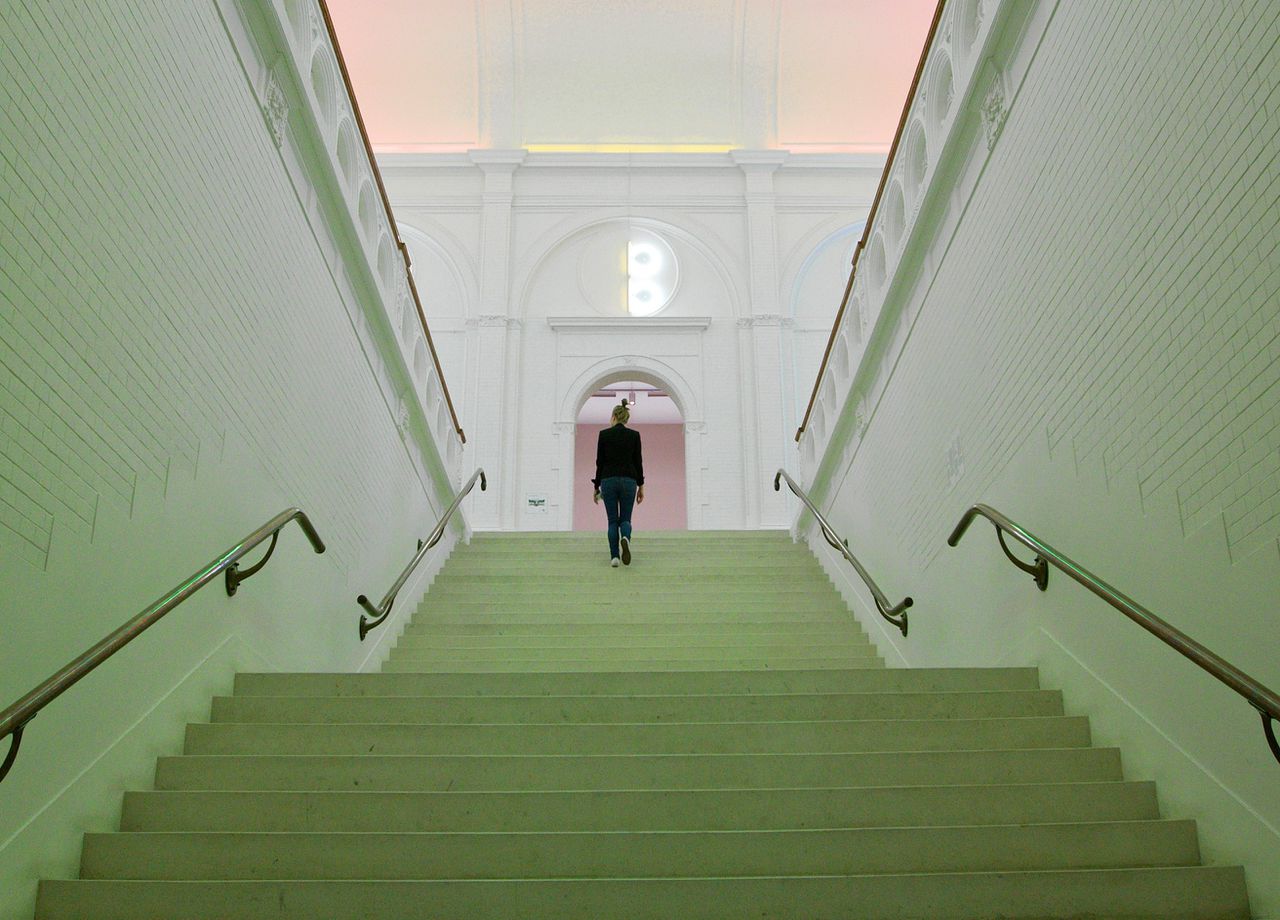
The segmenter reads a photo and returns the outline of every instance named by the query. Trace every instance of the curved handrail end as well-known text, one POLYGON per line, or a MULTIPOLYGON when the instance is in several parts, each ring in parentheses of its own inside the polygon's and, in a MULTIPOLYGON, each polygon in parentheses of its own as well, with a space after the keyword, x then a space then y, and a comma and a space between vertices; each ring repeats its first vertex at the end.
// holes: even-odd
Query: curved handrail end
POLYGON ((782 468, 776 472, 773 483, 773 487, 775 491, 780 491, 781 478, 783 474, 782 468))
POLYGON ((487 491, 487 478, 482 468, 480 471, 480 485, 482 491, 487 491))
POLYGON ((974 519, 981 512, 982 505, 972 505, 964 514, 947 540, 947 544, 952 547, 955 547, 964 535, 974 519))
POLYGON ((321 554, 325 553, 326 549, 325 544, 312 524, 306 513, 296 508, 292 509, 295 514, 299 525, 304 532, 316 553, 321 554))

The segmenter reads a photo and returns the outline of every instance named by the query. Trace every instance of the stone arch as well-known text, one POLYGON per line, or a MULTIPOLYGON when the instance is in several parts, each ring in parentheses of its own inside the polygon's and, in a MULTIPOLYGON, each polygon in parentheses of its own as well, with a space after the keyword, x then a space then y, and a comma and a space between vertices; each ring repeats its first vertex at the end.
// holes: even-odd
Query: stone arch
POLYGON ((679 372, 665 362, 642 356, 627 355, 604 358, 589 367, 570 383, 560 395, 558 419, 563 422, 576 422, 579 410, 590 394, 610 382, 623 379, 645 382, 661 388, 670 394, 686 423, 703 420, 701 402, 697 392, 679 372))
POLYGON ((658 217, 629 214, 624 208, 599 209, 591 215, 574 215, 563 220, 546 232, 528 248, 528 256, 522 256, 516 266, 511 287, 520 318, 525 315, 533 282, 542 266, 562 245, 583 232, 611 223, 626 221, 668 235, 693 249, 706 259, 720 280, 728 296, 733 316, 741 316, 747 299, 737 279, 745 272, 733 271, 733 258, 728 247, 707 242, 716 238, 713 231, 701 228, 694 230, 658 217))

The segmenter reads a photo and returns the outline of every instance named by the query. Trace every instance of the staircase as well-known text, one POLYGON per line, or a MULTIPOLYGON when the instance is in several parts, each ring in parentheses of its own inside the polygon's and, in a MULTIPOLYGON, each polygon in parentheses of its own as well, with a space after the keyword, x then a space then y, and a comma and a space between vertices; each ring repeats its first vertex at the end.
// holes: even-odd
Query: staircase
POLYGON ((40 888, 37 918, 596 918, 1076 918, 1248 918, 1242 870, 1201 866, 1194 823, 1160 819, 1153 785, 1122 779, 1119 751, 1091 747, 1087 719, 1063 714, 1062 700, 1028 669, 886 669, 809 552, 780 533, 641 534, 631 568, 609 569, 603 535, 569 534, 479 535, 451 558, 379 674, 241 674, 233 696, 214 699, 211 723, 189 725, 185 755, 159 759, 154 791, 126 793, 120 833, 85 835, 81 880, 45 881, 40 888))

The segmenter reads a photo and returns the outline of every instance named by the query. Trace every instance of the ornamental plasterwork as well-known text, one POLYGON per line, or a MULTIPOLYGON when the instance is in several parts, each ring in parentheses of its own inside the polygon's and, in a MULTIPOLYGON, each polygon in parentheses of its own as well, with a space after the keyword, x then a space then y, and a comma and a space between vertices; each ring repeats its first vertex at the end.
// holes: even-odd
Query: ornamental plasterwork
POLYGON ((989 153, 993 149, 1001 132, 1009 111, 1001 80, 998 73, 992 76, 988 90, 981 107, 981 119, 989 153))
POLYGON ((271 70, 268 75, 262 101, 263 112, 268 128, 277 147, 282 147, 285 140, 289 116, 288 99, 275 70, 271 70))
POLYGON ((398 431, 402 438, 407 438, 409 422, 409 406, 406 397, 402 395, 398 401, 396 409, 395 422, 398 431))
POLYGON ((485 327, 498 327, 519 328, 522 323, 519 319, 502 314, 484 314, 466 320, 466 326, 470 328, 485 327))

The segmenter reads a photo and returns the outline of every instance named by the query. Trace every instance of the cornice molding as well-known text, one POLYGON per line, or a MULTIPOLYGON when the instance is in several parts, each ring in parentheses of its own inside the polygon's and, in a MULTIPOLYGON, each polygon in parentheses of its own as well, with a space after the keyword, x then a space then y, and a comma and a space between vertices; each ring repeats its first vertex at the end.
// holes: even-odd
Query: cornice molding
POLYGON ((706 330, 711 322, 711 316, 675 317, 547 317, 548 325, 557 332, 578 333, 675 333, 698 332, 706 330))

